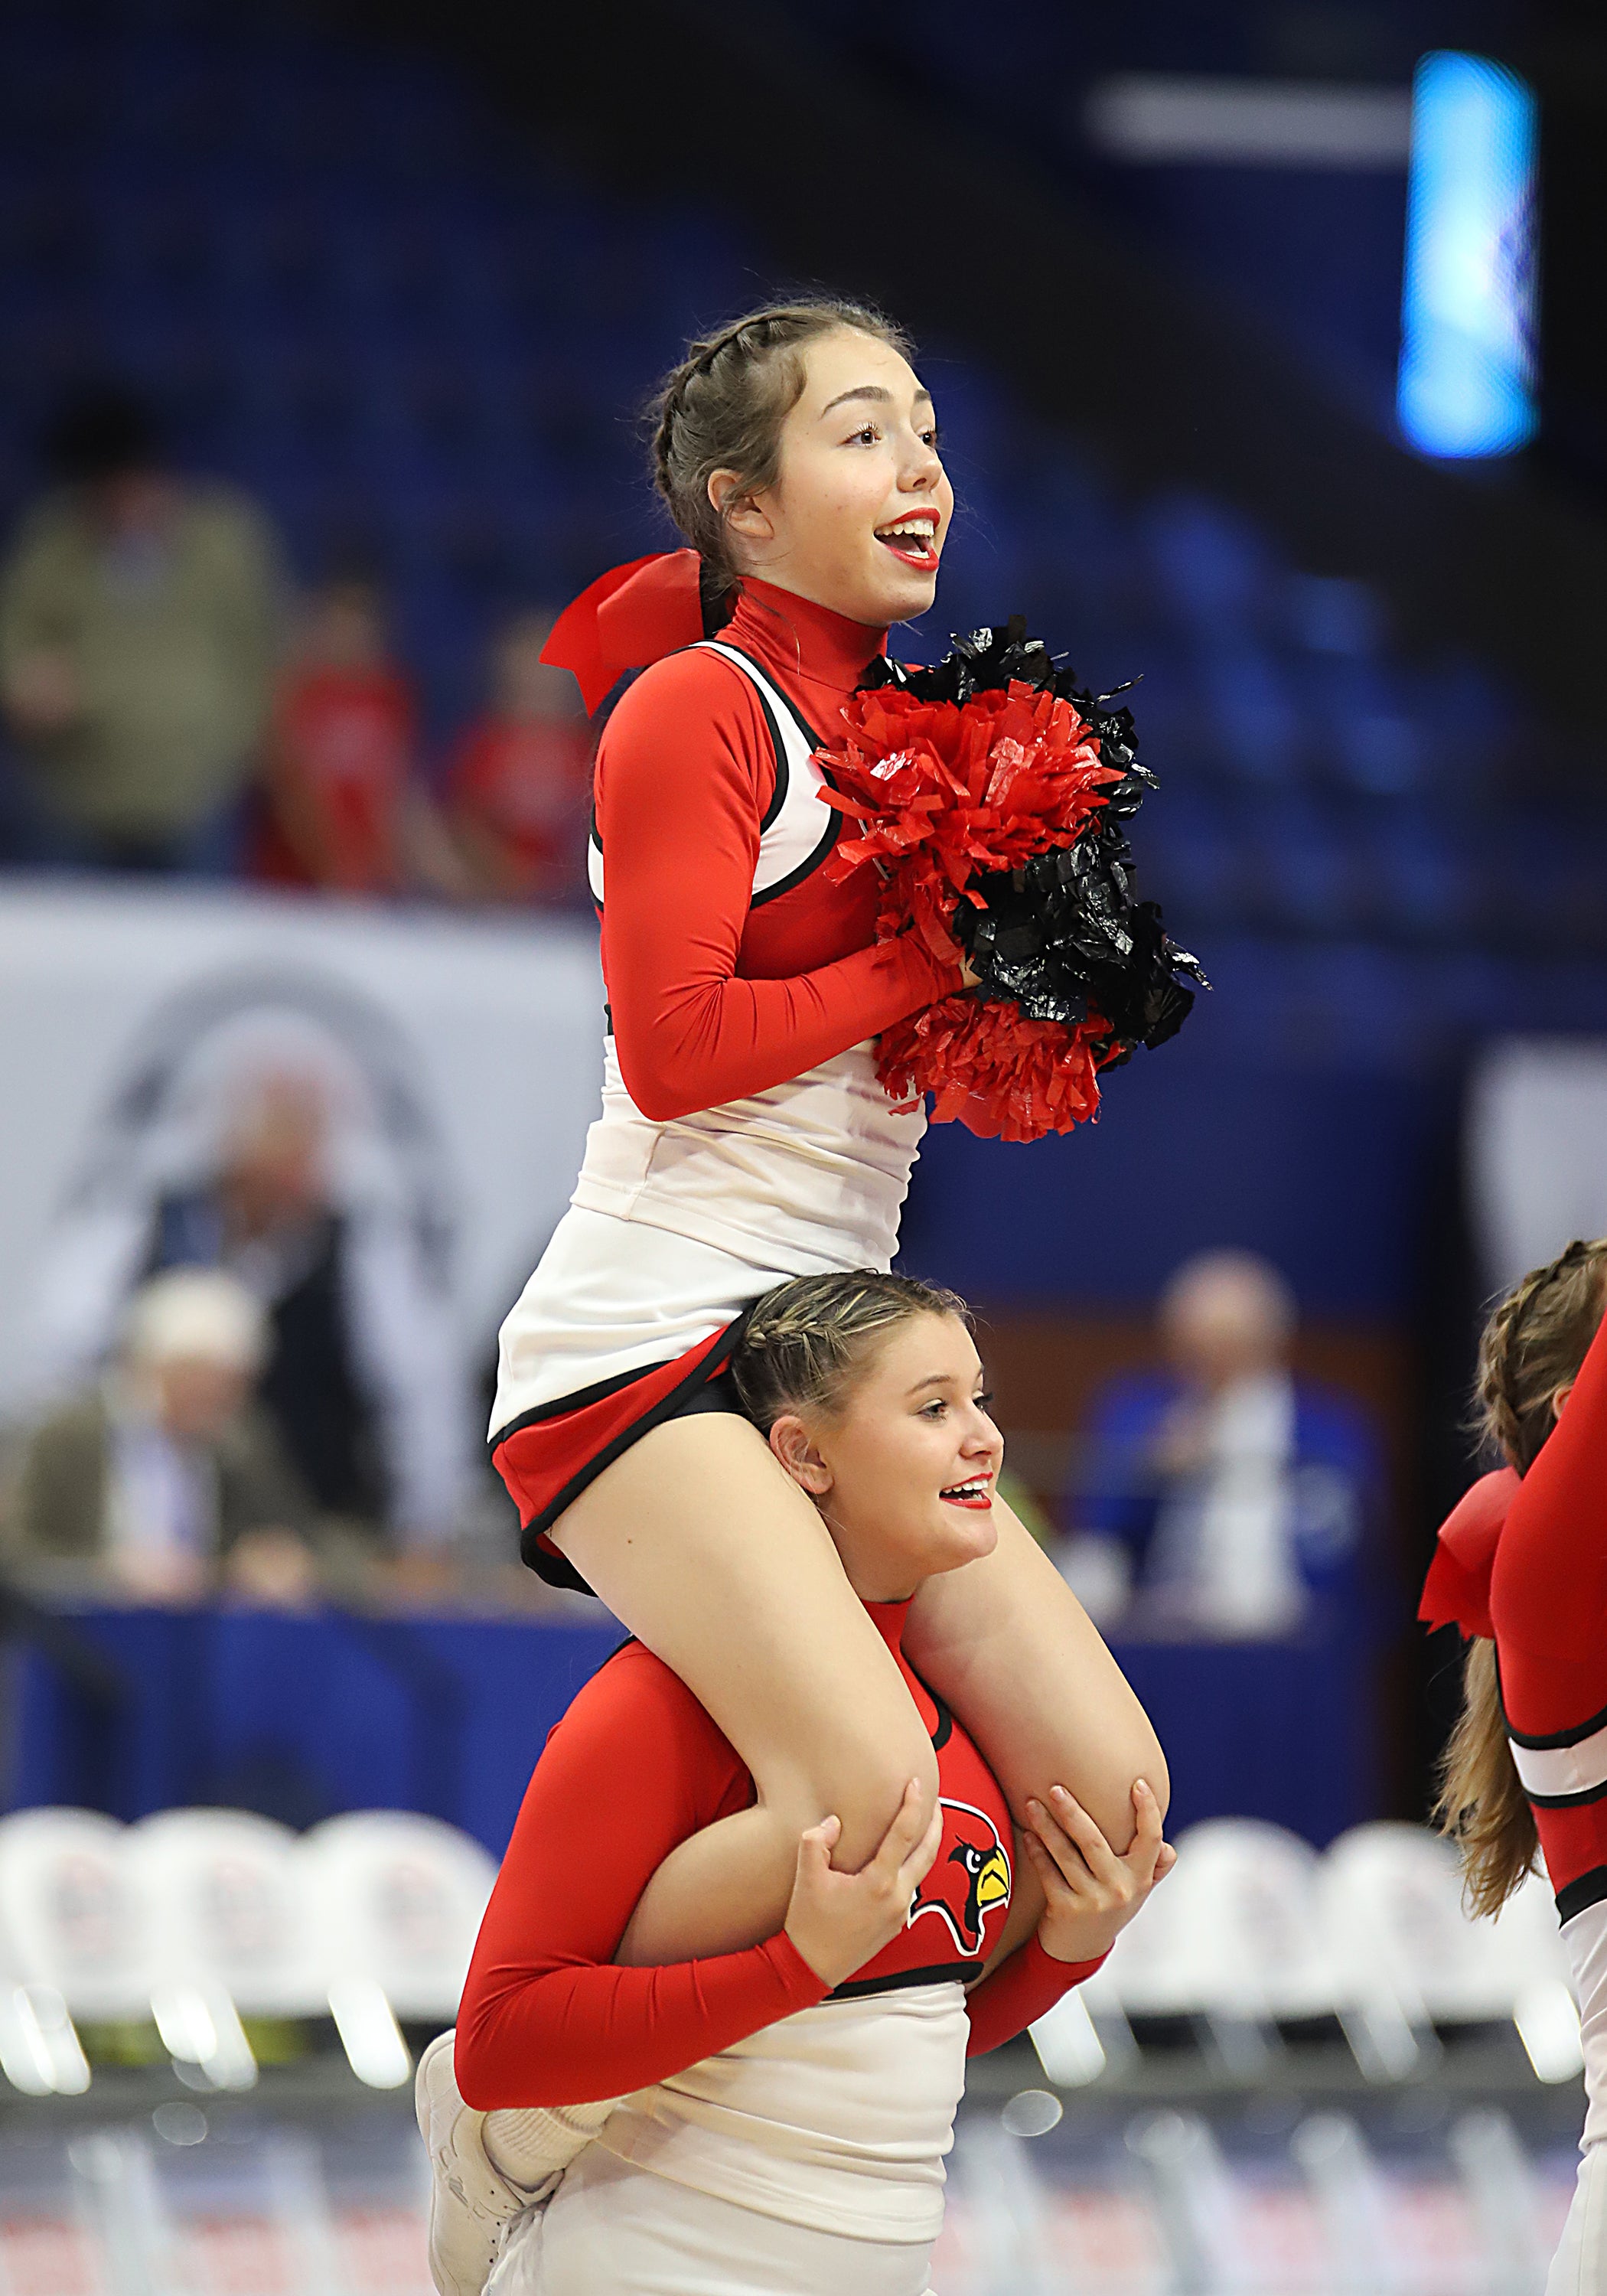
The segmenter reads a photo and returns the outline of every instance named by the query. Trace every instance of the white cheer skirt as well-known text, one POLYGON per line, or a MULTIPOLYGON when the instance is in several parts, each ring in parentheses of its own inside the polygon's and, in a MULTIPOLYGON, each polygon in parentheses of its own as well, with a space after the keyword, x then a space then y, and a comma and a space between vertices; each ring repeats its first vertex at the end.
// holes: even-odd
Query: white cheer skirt
POLYGON ((487 2296, 929 2296, 930 2243, 888 2243, 857 2239, 784 2222, 679 2185, 617 2158, 594 2143, 582 2152, 547 2205, 520 2221, 488 2286, 487 2296))

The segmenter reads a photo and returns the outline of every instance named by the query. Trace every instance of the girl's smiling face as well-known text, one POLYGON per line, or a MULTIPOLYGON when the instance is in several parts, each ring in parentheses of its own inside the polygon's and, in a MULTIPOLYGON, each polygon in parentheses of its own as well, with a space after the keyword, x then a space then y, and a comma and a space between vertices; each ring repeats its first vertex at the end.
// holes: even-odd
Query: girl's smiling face
POLYGON ((732 500, 733 476, 717 471, 709 482, 715 507, 729 504, 728 529, 742 570, 876 629, 919 616, 933 603, 939 560, 953 512, 953 491, 938 453, 936 421, 930 395, 899 351, 871 336, 843 327, 810 342, 803 351, 804 390, 783 422, 775 484, 746 499, 732 500))
POLYGON ((771 1429, 770 1446, 781 1463, 817 1504, 856 1591, 865 1601, 904 1600, 925 1578, 992 1553, 997 1538, 992 1501, 1003 1456, 1003 1439, 989 1414, 980 1364, 970 1332, 957 1316, 922 1312, 897 1324, 873 1347, 834 1407, 781 1415, 771 1429))

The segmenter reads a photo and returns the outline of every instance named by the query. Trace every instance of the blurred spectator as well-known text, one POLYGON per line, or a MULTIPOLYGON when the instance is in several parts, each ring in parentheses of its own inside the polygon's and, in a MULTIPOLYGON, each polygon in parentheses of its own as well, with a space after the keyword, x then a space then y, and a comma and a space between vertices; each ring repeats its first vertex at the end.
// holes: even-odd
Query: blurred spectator
POLYGON ((373 579, 349 573, 329 580, 307 602, 294 662, 280 691, 269 736, 264 774, 266 809, 253 873, 274 882, 318 886, 354 894, 391 894, 415 884, 451 895, 471 890, 469 877, 417 776, 416 710, 411 688, 390 655, 384 597, 373 579))
POLYGON ((159 1603, 198 1601, 220 1581, 257 1600, 293 1606, 309 1598, 315 1581, 310 1502, 254 1391, 270 1345, 266 1319, 252 1295, 228 1275, 190 1270, 161 1276, 142 1288, 129 1306, 118 1358, 102 1381, 46 1417, 31 1435, 24 1458, 9 1546, 18 1563, 48 1574, 88 1567, 124 1592, 159 1603))
POLYGON ((1135 1627, 1239 1638, 1278 1636, 1300 1629, 1319 1594, 1341 1609, 1355 1605, 1364 1520, 1377 1484, 1376 1445, 1357 1406, 1295 1376, 1289 1363, 1297 1315, 1288 1286, 1272 1265, 1250 1253, 1213 1250, 1186 1261, 1173 1275, 1159 1304, 1160 1335, 1171 1371, 1113 1381, 1094 1401, 1065 1571, 1093 1609, 1109 1617, 1133 1601, 1135 1627))
POLYGON ((264 1306, 275 1342, 259 1392, 291 1459, 323 1513, 361 1523, 389 1523, 406 1545, 431 1545, 449 1535, 464 1486, 465 1402, 447 1373, 443 1306, 413 1232, 373 1210, 345 1209, 334 1197, 330 1169, 331 1112, 323 1086, 311 1075, 269 1071, 252 1078, 232 1111, 214 1168, 201 1179, 163 1195, 155 1207, 143 1260, 146 1274, 182 1266, 226 1269, 264 1306))
POLYGON ((463 732, 451 762, 444 794, 448 818, 478 887, 491 898, 545 903, 574 902, 586 898, 586 845, 592 783, 592 735, 571 675, 541 661, 541 652, 553 627, 551 616, 528 611, 507 623, 492 648, 492 706, 463 732))
POLYGON ((70 404, 45 435, 45 459, 59 486, 27 514, 0 570, 0 702, 20 755, 8 798, 10 852, 24 863, 220 874, 234 869, 239 855, 242 793, 256 760, 280 639, 282 586, 278 548, 262 514, 233 490, 184 480, 166 466, 152 413, 133 395, 103 390, 70 404))

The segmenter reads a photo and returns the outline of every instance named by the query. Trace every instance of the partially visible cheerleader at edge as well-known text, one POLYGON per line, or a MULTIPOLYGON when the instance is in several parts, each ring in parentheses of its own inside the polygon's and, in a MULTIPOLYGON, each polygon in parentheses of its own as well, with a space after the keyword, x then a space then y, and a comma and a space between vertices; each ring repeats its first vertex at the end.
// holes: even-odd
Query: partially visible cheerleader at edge
MULTIPOLYGON (((838 828, 811 751, 840 738, 839 711, 897 622, 929 610, 953 506, 931 401, 896 328, 858 306, 826 301, 766 309, 695 345, 662 391, 656 452, 657 484, 699 558, 651 562, 597 616, 600 644, 628 625, 659 634, 619 659, 652 661, 616 706, 599 746, 594 862, 611 1025, 603 1099, 572 1203, 503 1331, 493 1452, 525 1522, 527 1560, 561 1583, 588 1587, 685 1682, 754 1775, 758 1801, 682 1844, 652 1880, 620 1948, 621 1960, 660 1963, 749 1947, 775 1932, 790 1898, 799 1834, 831 1814, 840 1823, 836 1862, 855 1869, 873 1853, 913 1777, 925 1813, 937 1793, 933 1751, 897 1663, 854 1595, 818 1516, 741 1412, 723 1372, 745 1309, 785 1278, 890 1263, 924 1110, 893 1105, 875 1078, 876 1033, 963 984, 909 938, 876 944, 874 872, 832 883, 823 871, 838 828), (711 642, 699 642, 699 593, 731 611, 711 642)), ((988 1482, 996 1551, 920 1591, 904 1636, 911 1664, 966 1722, 1018 1816, 1059 1781, 1122 1851, 1132 1839, 1135 1776, 1167 1804, 1164 1758, 1137 1701, 1070 1590, 988 1482)))
POLYGON ((1581 2005, 1587 2106, 1577 2190, 1547 2284, 1547 2296, 1607 2296, 1607 1239, 1573 1243, 1554 1261, 1529 1274, 1492 1313, 1481 1339, 1477 1393, 1485 1432, 1508 1464, 1475 1485, 1443 1528, 1421 1612, 1431 1624, 1456 1623, 1469 1638, 1462 1712, 1446 1755, 1439 1816, 1461 1849, 1472 1910, 1494 1915, 1544 1855, 1581 2005))

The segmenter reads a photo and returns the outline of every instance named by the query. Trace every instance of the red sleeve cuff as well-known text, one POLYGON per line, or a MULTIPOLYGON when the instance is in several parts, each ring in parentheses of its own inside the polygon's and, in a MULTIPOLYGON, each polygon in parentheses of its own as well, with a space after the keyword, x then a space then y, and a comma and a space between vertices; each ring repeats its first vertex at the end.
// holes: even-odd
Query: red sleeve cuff
POLYGON ((911 932, 878 945, 878 953, 884 957, 895 957, 911 993, 911 1001, 897 1018, 960 992, 964 986, 961 965, 945 962, 936 956, 911 932))
POLYGON ((783 1930, 758 1949, 770 1959, 776 1976, 788 1996, 793 2010, 816 2005, 831 1989, 816 1973, 783 1930))
POLYGON ((1054 1986, 1054 1998, 1084 1981, 1100 1969, 1109 1956, 1109 1950, 1089 1960, 1072 1963, 1062 1961, 1048 1954, 1035 1933, 1021 1951, 1039 1981, 1054 1986))
POLYGON ((971 2028, 967 2056, 986 2054, 1016 2037, 1050 2010, 1065 1994, 1101 1968, 1107 1956, 1079 1963, 1061 1962, 1045 1952, 1036 1934, 966 1998, 971 2028))

